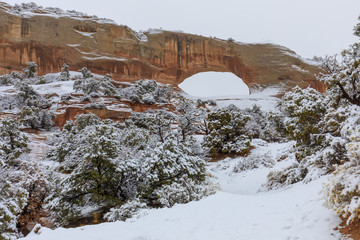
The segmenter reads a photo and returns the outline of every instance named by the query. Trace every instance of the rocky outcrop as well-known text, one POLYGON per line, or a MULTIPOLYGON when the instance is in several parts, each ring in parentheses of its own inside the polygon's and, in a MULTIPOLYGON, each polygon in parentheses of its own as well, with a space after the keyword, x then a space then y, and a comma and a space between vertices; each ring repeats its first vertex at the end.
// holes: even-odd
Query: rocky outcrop
POLYGON ((93 99, 92 102, 94 107, 89 106, 89 102, 81 102, 77 95, 73 93, 74 98, 66 102, 62 102, 57 104, 57 109, 53 121, 56 126, 62 128, 68 120, 73 120, 77 115, 84 114, 93 113, 101 119, 110 119, 114 121, 118 121, 122 122, 130 116, 134 112, 143 112, 147 111, 154 110, 164 109, 168 111, 174 111, 173 105, 169 103, 167 104, 156 104, 150 105, 143 103, 139 103, 127 100, 120 100, 113 97, 105 96, 98 98, 93 99), (102 103, 102 107, 95 107, 97 103, 102 103))
POLYGON ((137 33, 125 26, 121 26, 85 16, 70 16, 53 12, 45 9, 31 9, 24 12, 15 10, 10 6, 4 3, 0 3, 0 75, 15 70, 21 70, 28 61, 35 61, 39 66, 39 74, 60 71, 62 64, 67 63, 73 71, 85 66, 93 72, 101 74, 111 73, 114 79, 121 81, 128 81, 140 79, 153 79, 163 83, 177 85, 189 77, 197 73, 208 71, 231 72, 240 77, 252 90, 269 86, 278 85, 288 88, 297 85, 301 87, 311 86, 320 90, 324 90, 324 85, 316 81, 314 75, 320 71, 318 67, 303 60, 292 51, 281 46, 270 44, 246 44, 178 32, 164 31, 149 31, 142 34, 137 33))

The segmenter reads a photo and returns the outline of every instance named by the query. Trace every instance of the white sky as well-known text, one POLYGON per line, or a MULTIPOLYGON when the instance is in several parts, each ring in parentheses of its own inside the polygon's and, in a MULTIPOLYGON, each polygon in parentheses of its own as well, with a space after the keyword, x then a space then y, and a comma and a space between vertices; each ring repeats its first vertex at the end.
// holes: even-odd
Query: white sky
POLYGON ((193 96, 200 97, 222 96, 245 95, 249 95, 249 89, 245 83, 241 80, 235 75, 231 73, 227 72, 204 72, 202 73, 196 74, 188 78, 183 82, 179 86, 187 93, 193 96))
MULTIPOLYGON (((115 20, 119 24, 127 25, 135 30, 146 30, 150 28, 161 28, 171 30, 181 30, 185 32, 198 34, 206 36, 213 36, 226 39, 230 37, 242 42, 267 42, 279 44, 289 48, 306 58, 311 58, 315 55, 322 56, 339 52, 358 39, 351 34, 360 14, 360 0, 220 0, 181 0, 177 1, 169 0, 62 0, 31 0, 44 7, 59 7, 65 10, 74 10, 115 20)), ((26 2, 32 2, 25 0, 1 0, 11 4, 26 2)))

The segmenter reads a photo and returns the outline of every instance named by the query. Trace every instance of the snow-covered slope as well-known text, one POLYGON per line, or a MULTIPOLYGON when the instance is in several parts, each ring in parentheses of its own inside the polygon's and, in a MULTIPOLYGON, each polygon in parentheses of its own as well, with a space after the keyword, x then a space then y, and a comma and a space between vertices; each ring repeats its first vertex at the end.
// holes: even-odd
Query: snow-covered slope
MULTIPOLYGON (((267 192, 258 191, 266 180, 266 176, 270 169, 263 166, 250 170, 238 172, 234 172, 234 168, 245 158, 237 158, 233 159, 229 158, 223 161, 209 164, 208 169, 215 184, 219 184, 220 189, 216 194, 199 201, 163 209, 148 210, 139 213, 138 217, 129 219, 125 222, 106 223, 69 229, 60 228, 55 230, 41 228, 37 234, 33 232, 24 239, 29 240, 60 240, 65 239, 88 240, 108 239, 137 240, 193 240, 198 239, 217 240, 221 239, 232 240, 244 239, 249 240, 261 240, 265 239, 282 240, 308 240, 312 239, 323 240, 340 239, 341 235, 333 230, 340 223, 340 219, 330 210, 323 207, 319 195, 324 177, 306 184, 302 183, 296 184, 290 188, 267 192)), ((285 162, 276 162, 283 150, 288 148, 291 144, 268 144, 264 142, 255 143, 257 148, 253 151, 251 155, 266 156, 275 164, 273 168, 281 168, 293 161, 291 157, 285 162)))

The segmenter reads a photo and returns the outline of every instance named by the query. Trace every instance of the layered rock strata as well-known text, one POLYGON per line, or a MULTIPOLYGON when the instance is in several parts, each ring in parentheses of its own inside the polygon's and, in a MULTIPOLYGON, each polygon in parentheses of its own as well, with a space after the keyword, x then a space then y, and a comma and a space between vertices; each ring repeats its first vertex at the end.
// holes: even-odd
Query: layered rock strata
POLYGON ((286 89, 298 85, 302 87, 312 86, 320 91, 324 91, 324 85, 316 80, 314 75, 320 71, 319 67, 303 60, 291 50, 281 46, 270 44, 246 44, 184 33, 158 30, 152 30, 140 34, 127 27, 85 15, 73 16, 44 9, 32 9, 25 11, 17 10, 5 3, 0 3, 0 74, 22 69, 28 61, 35 61, 39 66, 39 74, 59 71, 64 63, 70 65, 71 70, 77 70, 84 66, 88 67, 92 72, 100 74, 111 73, 114 79, 121 81, 130 81, 140 79, 153 79, 162 83, 177 85, 189 77, 197 73, 209 71, 231 72, 241 78, 249 86, 250 91, 271 86, 280 86, 286 89))

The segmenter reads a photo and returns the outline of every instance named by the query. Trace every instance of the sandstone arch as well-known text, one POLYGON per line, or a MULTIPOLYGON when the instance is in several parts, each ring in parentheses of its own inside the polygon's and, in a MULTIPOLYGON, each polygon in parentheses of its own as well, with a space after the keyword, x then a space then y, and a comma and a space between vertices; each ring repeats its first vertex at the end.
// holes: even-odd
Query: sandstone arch
POLYGON ((197 73, 209 71, 231 72, 238 76, 248 85, 250 90, 260 87, 279 85, 287 89, 296 85, 303 87, 311 86, 319 90, 324 91, 324 85, 316 81, 314 75, 320 71, 318 67, 307 63, 290 50, 281 46, 270 44, 246 44, 189 34, 168 31, 148 32, 141 36, 125 26, 121 26, 109 23, 102 23, 93 19, 84 17, 81 19, 64 16, 53 17, 46 15, 47 11, 37 12, 29 16, 23 16, 10 12, 11 7, 4 3, 0 3, 0 75, 15 70, 21 70, 28 61, 35 61, 39 66, 39 74, 60 71, 62 65, 66 62, 72 70, 77 70, 84 66, 99 74, 111 73, 116 80, 123 81, 135 80, 144 78, 156 80, 160 82, 177 85, 189 77, 197 73))

